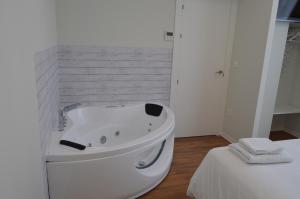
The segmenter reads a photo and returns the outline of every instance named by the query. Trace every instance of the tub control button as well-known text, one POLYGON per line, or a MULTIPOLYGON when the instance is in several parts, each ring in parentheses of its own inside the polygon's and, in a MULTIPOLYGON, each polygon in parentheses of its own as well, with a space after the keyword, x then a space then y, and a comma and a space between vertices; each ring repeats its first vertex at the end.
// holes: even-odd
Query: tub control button
POLYGON ((147 164, 143 161, 139 161, 138 164, 138 166, 143 167, 147 164))
POLYGON ((100 139, 100 143, 103 144, 105 144, 107 140, 106 136, 102 136, 100 139))
POLYGON ((116 131, 115 134, 115 136, 119 136, 120 135, 120 131, 116 131))

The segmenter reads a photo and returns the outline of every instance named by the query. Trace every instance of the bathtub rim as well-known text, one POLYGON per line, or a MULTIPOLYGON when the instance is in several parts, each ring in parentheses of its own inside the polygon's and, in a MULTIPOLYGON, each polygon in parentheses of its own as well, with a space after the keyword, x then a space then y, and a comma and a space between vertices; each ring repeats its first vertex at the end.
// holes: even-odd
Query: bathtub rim
MULTIPOLYGON (((173 111, 169 108, 164 105, 157 103, 153 103, 163 106, 167 113, 167 117, 163 124, 158 128, 152 132, 145 136, 140 137, 136 139, 117 146, 111 147, 89 147, 85 150, 81 151, 74 149, 70 147, 60 145, 59 141, 64 132, 52 132, 50 136, 50 141, 47 148, 46 153, 46 162, 65 162, 85 160, 94 159, 107 158, 131 152, 136 150, 145 146, 151 146, 159 143, 168 138, 172 134, 175 127, 175 117, 173 111)), ((143 104, 136 104, 134 105, 128 105, 124 107, 139 106, 143 104)), ((96 107, 102 107, 101 105, 96 107)), ((117 108, 122 108, 121 106, 117 108)))

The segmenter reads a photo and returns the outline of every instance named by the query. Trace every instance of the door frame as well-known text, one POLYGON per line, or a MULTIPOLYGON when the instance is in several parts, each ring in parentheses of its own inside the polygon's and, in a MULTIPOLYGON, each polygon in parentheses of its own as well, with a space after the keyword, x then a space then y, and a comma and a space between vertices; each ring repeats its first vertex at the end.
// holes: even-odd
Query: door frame
MULTIPOLYGON (((176 117, 176 97, 178 94, 178 86, 177 86, 180 82, 180 68, 181 62, 180 58, 181 48, 181 36, 182 38, 181 32, 182 16, 184 8, 184 2, 190 0, 176 0, 175 23, 174 33, 173 52, 172 68, 171 83, 170 105, 171 109, 175 111, 175 119, 176 117)), ((222 103, 223 111, 222 109, 223 119, 219 128, 219 133, 216 135, 223 135, 223 127, 224 117, 227 111, 231 111, 229 110, 225 111, 227 95, 227 90, 230 71, 232 54, 234 39, 235 32, 236 20, 238 9, 238 0, 231 0, 231 9, 230 24, 229 31, 227 35, 227 47, 226 54, 224 58, 224 68, 223 70, 225 75, 224 78, 224 102, 222 103)), ((182 137, 176 135, 176 123, 175 126, 175 137, 182 137)))

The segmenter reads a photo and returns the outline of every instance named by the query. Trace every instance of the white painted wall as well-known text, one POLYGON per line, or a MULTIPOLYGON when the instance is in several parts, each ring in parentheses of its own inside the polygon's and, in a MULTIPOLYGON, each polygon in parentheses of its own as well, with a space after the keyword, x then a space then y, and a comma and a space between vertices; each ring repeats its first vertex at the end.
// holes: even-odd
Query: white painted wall
MULTIPOLYGON (((281 75, 278 93, 277 98, 277 106, 287 105, 291 105, 296 108, 296 107, 300 107, 300 48, 300 44, 296 42, 287 42, 286 53, 286 58, 283 67, 281 75)), ((300 114, 288 114, 283 116, 283 124, 281 129, 294 135, 300 137, 300 114)), ((299 25, 294 24, 290 24, 290 31, 300 31, 299 25)), ((273 127, 278 125, 279 121, 275 119, 273 122, 273 127)))
MULTIPOLYGON (((300 45, 298 42, 293 50, 295 51, 294 54, 294 75, 292 87, 290 98, 290 102, 293 106, 300 107, 300 45)), ((300 114, 296 114, 294 115, 288 116, 285 123, 285 130, 289 132, 298 137, 300 137, 300 114)))
POLYGON ((91 0, 58 0, 57 4, 58 38, 59 44, 87 45, 110 46, 146 47, 172 47, 172 42, 164 41, 163 36, 164 31, 173 31, 174 27, 175 5, 175 0, 91 0))
MULTIPOLYGON (((283 63, 279 86, 278 91, 276 106, 291 105, 296 106, 300 106, 300 83, 300 71, 299 67, 300 59, 300 46, 298 42, 286 42, 285 58, 283 62, 283 63)), ((296 26, 295 24, 290 24, 289 27, 289 31, 291 32, 300 31, 299 25, 296 26)))
POLYGON ((292 115, 286 116, 286 119, 284 125, 284 131, 285 131, 295 136, 300 138, 300 114, 296 114, 292 115))
POLYGON ((34 56, 35 52, 39 51, 56 44, 55 17, 55 2, 52 0, 2 0, 0 3, 0 24, 1 28, 0 47, 0 87, 1 91, 0 110, 0 157, 1 161, 0 172, 0 198, 7 199, 42 199, 46 198, 43 180, 41 145, 38 129, 36 89, 35 81, 34 56))
MULTIPOLYGON (((291 62, 291 64, 290 64, 293 69, 290 70, 295 74, 291 77, 291 78, 293 82, 292 82, 290 98, 290 102, 293 106, 300 107, 300 43, 298 42, 299 43, 294 43, 293 42, 291 51, 292 55, 290 56, 291 62)), ((297 29, 297 31, 300 31, 300 27, 298 24, 297 29)))
POLYGON ((285 125, 286 117, 288 115, 274 115, 272 121, 271 131, 283 131, 285 129, 285 125))
POLYGON ((242 137, 251 137, 253 132, 256 111, 263 68, 268 65, 270 46, 272 35, 270 35, 274 27, 278 0, 250 0, 240 0, 238 9, 236 30, 233 51, 227 99, 227 110, 225 114, 224 125, 224 136, 232 140, 235 140, 242 137))
MULTIPOLYGON (((294 88, 294 80, 296 80, 298 75, 297 70, 300 62, 300 51, 299 44, 295 43, 287 43, 286 46, 286 57, 282 67, 282 69, 278 91, 276 103, 276 106, 280 107, 281 106, 290 104, 294 101, 293 99, 297 100, 297 97, 293 98, 293 95, 297 93, 293 92, 294 88)), ((299 76, 300 78, 300 73, 299 76)), ((296 88, 295 91, 297 90, 296 88)))

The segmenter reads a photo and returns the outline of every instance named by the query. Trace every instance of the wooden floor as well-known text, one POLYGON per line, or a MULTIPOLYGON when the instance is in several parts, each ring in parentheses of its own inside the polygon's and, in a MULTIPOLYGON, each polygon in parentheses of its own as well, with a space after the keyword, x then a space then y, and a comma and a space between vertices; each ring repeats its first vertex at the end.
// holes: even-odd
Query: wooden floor
POLYGON ((216 147, 225 146, 230 143, 223 138, 218 136, 203 136, 205 137, 182 138, 178 138, 175 140, 174 157, 170 172, 163 182, 155 189, 138 199, 190 199, 186 195, 186 193, 190 179, 204 157, 209 150, 216 147))
POLYGON ((292 139, 296 139, 298 138, 286 132, 282 131, 273 131, 275 132, 271 132, 270 135, 270 139, 274 141, 285 140, 292 139))

